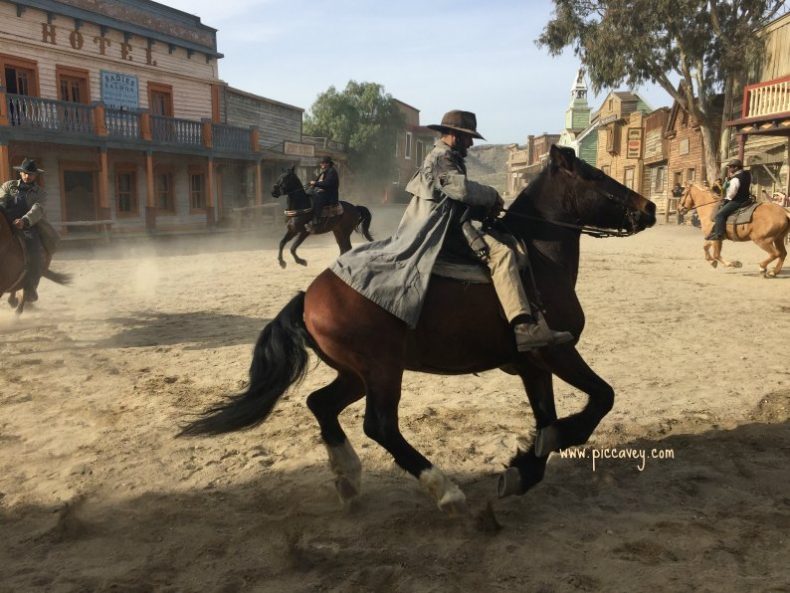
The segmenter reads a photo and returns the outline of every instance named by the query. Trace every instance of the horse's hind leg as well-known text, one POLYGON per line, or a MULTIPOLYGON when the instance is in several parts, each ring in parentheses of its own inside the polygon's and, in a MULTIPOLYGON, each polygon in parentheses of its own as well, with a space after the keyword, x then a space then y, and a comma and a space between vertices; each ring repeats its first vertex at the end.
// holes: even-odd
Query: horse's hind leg
POLYGON ((286 233, 279 243, 278 260, 280 267, 284 269, 286 267, 286 263, 283 257, 283 251, 285 246, 296 234, 289 226, 286 233))
POLYGON ((312 393, 307 399, 307 404, 319 423, 322 438, 327 448, 330 467, 335 476, 335 487, 342 503, 347 503, 359 494, 361 482, 361 463, 339 422, 338 416, 347 406, 363 397, 364 393, 362 384, 356 377, 341 372, 332 383, 312 393))
POLYGON ((759 263, 759 268, 764 277, 773 277, 781 270, 784 258, 782 255, 782 251, 786 252, 780 240, 776 241, 772 239, 761 239, 754 242, 770 255, 768 258, 759 263), (781 258, 778 264, 778 271, 775 267, 771 272, 767 271, 767 266, 777 258, 781 258))
POLYGON ((364 430, 367 435, 381 445, 391 454, 398 465, 418 479, 434 499, 440 509, 451 514, 457 514, 465 510, 465 496, 458 486, 448 478, 405 439, 399 429, 398 420, 398 405, 400 398, 402 372, 389 368, 379 368, 370 372, 366 378, 366 406, 364 422, 364 430))
POLYGON ((352 245, 350 239, 351 229, 348 229, 346 224, 341 223, 345 223, 345 215, 344 219, 337 225, 333 228, 333 232, 340 251, 341 255, 352 249, 352 245))
POLYGON ((772 274, 775 278, 781 271, 785 260, 787 255, 787 250, 784 243, 784 237, 779 237, 774 240, 774 246, 778 253, 778 259, 777 263, 772 271, 772 274))
POLYGON ((15 306, 16 308, 19 303, 19 298, 18 300, 16 291, 10 293, 7 301, 10 307, 14 308, 15 306))
POLYGON ((537 433, 535 441, 526 452, 519 450, 511 460, 508 469, 500 476, 498 484, 498 493, 500 497, 516 494, 523 494, 542 480, 544 475, 549 453, 556 444, 548 441, 555 435, 546 431, 557 419, 551 373, 529 364, 520 369, 520 375, 525 387, 536 422, 537 433))

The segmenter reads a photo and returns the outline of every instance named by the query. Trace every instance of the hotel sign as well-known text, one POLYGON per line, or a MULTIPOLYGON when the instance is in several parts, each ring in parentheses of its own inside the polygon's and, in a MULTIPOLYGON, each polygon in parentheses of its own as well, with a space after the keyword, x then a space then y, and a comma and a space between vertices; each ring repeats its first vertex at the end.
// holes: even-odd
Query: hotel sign
POLYGON ((287 155, 306 157, 315 157, 315 146, 311 144, 298 143, 294 142, 284 141, 283 152, 287 155))
POLYGON ((642 150, 642 144, 643 132, 642 128, 629 128, 627 131, 627 147, 626 158, 631 159, 637 159, 641 158, 642 150))
POLYGON ((137 109, 139 106, 139 84, 137 76, 116 72, 100 70, 101 93, 102 101, 109 107, 118 108, 137 109))

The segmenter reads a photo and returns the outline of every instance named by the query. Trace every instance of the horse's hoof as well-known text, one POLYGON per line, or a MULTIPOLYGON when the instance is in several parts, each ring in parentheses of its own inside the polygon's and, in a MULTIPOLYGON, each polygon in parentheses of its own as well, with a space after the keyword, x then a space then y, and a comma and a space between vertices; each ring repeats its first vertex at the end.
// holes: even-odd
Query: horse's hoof
POLYGON ((453 485, 438 502, 438 508, 451 517, 460 516, 467 513, 466 497, 457 485, 453 485))
POLYGON ((729 265, 734 268, 741 268, 742 266, 742 262, 738 261, 734 261, 729 265))
POLYGON ((499 498, 515 495, 520 495, 524 493, 524 489, 521 480, 520 471, 514 467, 508 467, 498 478, 497 490, 499 498))
POLYGON ((9 296, 7 303, 8 302, 9 306, 13 308, 18 306, 19 302, 18 298, 14 295, 9 296))
POLYGON ((710 262, 710 265, 715 269, 717 267, 718 263, 716 260, 714 260, 710 262))
POLYGON ((284 260, 279 260, 279 262, 278 262, 281 268, 281 269, 285 269, 287 264, 286 263, 284 260))
POLYGON ((547 457, 552 452, 559 450, 560 446, 560 436, 559 431, 554 425, 550 425, 538 430, 535 441, 535 455, 540 458, 547 457))
POLYGON ((335 481, 335 487, 339 498, 342 504, 345 506, 349 504, 351 500, 355 499, 359 494, 359 487, 353 483, 350 479, 345 476, 338 476, 335 481))
POLYGON ((303 266, 307 266, 307 261, 302 259, 295 259, 295 262, 299 265, 303 266))

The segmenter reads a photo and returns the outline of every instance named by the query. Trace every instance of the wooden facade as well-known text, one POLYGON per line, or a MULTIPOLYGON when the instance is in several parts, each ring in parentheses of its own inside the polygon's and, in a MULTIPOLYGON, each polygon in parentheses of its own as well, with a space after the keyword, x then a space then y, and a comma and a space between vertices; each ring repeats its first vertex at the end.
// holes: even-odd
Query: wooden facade
POLYGON ((725 114, 727 130, 724 135, 723 160, 738 156, 751 171, 753 180, 752 193, 761 199, 769 199, 778 191, 790 196, 790 12, 767 26, 760 34, 764 37, 766 48, 765 57, 757 70, 753 72, 744 85, 736 85, 726 102, 727 107, 725 114))
POLYGON ((544 134, 537 136, 529 135, 525 146, 520 146, 515 144, 508 146, 507 179, 505 198, 514 199, 542 170, 548 161, 551 146, 558 143, 560 139, 560 134, 544 134))
POLYGON ((643 180, 640 193, 647 198, 656 203, 658 210, 665 209, 667 199, 670 194, 672 185, 668 176, 669 168, 668 164, 669 158, 668 140, 665 134, 670 108, 662 107, 644 116, 644 137, 643 160, 644 169, 643 180))
POLYGON ((236 202, 228 203, 230 196, 242 195, 245 202, 260 196, 261 134, 251 125, 236 126, 221 121, 220 89, 225 85, 218 78, 216 31, 202 24, 198 17, 145 0, 121 0, 97 3, 93 0, 0 0, 0 18, 6 25, 0 33, 0 177, 12 178, 11 166, 27 157, 34 158, 46 172, 42 181, 49 195, 45 208, 48 219, 70 236, 94 229, 93 220, 112 225, 113 232, 180 231, 213 227, 236 202))

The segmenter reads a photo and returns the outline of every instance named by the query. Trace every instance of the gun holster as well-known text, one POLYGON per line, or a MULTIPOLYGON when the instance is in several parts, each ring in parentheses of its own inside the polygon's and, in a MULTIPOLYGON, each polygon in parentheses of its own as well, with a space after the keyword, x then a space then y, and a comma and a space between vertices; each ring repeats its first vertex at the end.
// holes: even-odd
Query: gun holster
POLYGON ((461 216, 459 220, 464 237, 472 250, 478 258, 484 261, 488 260, 490 256, 489 249, 483 237, 483 234, 477 228, 472 225, 472 212, 471 208, 467 207, 461 216))

